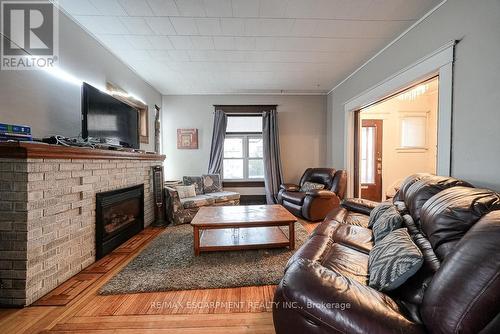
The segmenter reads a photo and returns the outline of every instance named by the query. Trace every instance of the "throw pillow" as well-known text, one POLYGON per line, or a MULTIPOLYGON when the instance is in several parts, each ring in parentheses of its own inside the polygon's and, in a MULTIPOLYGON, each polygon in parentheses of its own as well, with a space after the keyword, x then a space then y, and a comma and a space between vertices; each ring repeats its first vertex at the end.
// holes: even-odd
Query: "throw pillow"
POLYGON ((417 272, 421 267, 424 261, 422 253, 412 240, 406 229, 402 229, 404 228, 393 231, 380 242, 374 246, 370 252, 368 264, 369 272, 369 286, 381 291, 390 291, 396 289, 417 272))
POLYGON ((187 185, 183 186, 177 186, 175 187, 180 199, 191 197, 195 197, 196 196, 195 185, 187 185))
POLYGON ((395 206, 390 206, 380 215, 374 223, 371 228, 373 233, 374 243, 376 244, 385 237, 392 231, 401 228, 403 225, 403 218, 400 214, 395 206))
POLYGON ((319 190, 324 189, 325 186, 322 184, 307 181, 305 182, 304 182, 300 189, 301 192, 306 192, 312 190, 319 190))
POLYGON ((220 175, 216 174, 204 174, 206 175, 202 175, 204 193, 208 193, 221 192, 222 190, 222 184, 221 182, 220 175))
POLYGON ((200 195, 203 194, 203 185, 202 178, 199 176, 184 176, 183 179, 183 184, 186 185, 190 185, 194 184, 195 186, 196 195, 200 195))
POLYGON ((371 210, 370 215, 368 227, 371 228, 375 222, 379 217, 381 215, 390 207, 392 206, 392 204, 387 202, 383 202, 381 203, 371 210))

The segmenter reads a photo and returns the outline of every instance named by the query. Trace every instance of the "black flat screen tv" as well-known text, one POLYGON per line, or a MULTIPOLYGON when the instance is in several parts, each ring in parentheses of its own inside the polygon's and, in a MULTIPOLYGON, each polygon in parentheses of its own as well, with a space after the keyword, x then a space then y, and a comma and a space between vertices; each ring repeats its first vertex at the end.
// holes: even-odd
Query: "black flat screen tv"
POLYGON ((130 148, 139 149, 139 115, 138 110, 106 93, 84 82, 82 89, 82 138, 90 138, 105 143, 117 145, 130 148))

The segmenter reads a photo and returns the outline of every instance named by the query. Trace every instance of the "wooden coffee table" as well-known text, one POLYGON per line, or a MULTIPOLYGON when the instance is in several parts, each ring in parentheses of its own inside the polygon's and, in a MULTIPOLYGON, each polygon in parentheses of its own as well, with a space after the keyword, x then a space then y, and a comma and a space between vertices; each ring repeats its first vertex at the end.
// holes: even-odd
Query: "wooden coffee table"
POLYGON ((281 205, 253 205, 249 206, 227 206, 201 207, 191 223, 194 233, 194 252, 196 257, 202 252, 214 251, 288 247, 293 250, 295 246, 295 235, 294 224, 298 220, 281 205), (288 226, 288 235, 279 227, 288 226))

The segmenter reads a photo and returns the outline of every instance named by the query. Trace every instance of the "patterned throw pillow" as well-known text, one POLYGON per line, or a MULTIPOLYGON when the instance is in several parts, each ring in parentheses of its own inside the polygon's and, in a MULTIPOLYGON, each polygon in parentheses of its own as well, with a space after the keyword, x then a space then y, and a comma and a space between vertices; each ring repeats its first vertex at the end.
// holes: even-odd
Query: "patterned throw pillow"
POLYGON ((301 192, 306 192, 312 190, 319 190, 324 189, 325 186, 322 184, 307 181, 305 182, 304 182, 300 189, 301 192))
POLYGON ((374 246, 370 252, 368 265, 370 277, 369 278, 369 286, 381 291, 388 291, 396 289, 417 272, 421 267, 424 261, 422 253, 412 240, 406 229, 402 228, 391 232, 380 242, 374 246))
POLYGON ((196 195, 199 195, 203 194, 203 186, 202 177, 198 176, 184 176, 183 179, 183 184, 186 185, 190 185, 194 184, 195 186, 196 195))
POLYGON ((180 199, 191 197, 195 197, 196 196, 195 185, 184 185, 182 186, 176 186, 175 188, 178 194, 180 199))
POLYGON ((222 192, 222 185, 220 177, 220 175, 216 174, 204 174, 203 176, 202 174, 203 185, 203 189, 204 193, 222 192))
POLYGON ((371 210, 370 215, 368 227, 371 228, 375 222, 388 208, 392 206, 392 204, 387 202, 382 202, 384 203, 381 203, 371 210))
POLYGON ((385 237, 392 231, 403 227, 403 218, 400 214, 395 206, 390 206, 379 216, 372 226, 372 230, 374 239, 374 243, 376 244, 385 237))

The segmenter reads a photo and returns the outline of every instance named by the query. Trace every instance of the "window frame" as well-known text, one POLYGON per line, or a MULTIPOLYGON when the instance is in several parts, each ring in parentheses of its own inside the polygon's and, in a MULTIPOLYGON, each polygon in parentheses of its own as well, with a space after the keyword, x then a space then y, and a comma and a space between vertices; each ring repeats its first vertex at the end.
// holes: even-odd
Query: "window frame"
MULTIPOLYGON (((264 181, 264 178, 249 178, 249 162, 252 160, 261 160, 263 163, 263 157, 259 158, 253 158, 249 156, 249 139, 263 139, 262 132, 226 132, 225 138, 241 138, 243 146, 243 155, 241 158, 231 157, 227 157, 223 156, 222 180, 226 182, 260 182, 264 181), (224 160, 243 160, 243 178, 239 179, 230 179, 224 177, 224 160)), ((262 119, 262 114, 255 114, 243 113, 241 114, 228 114, 227 117, 258 117, 262 119)))

